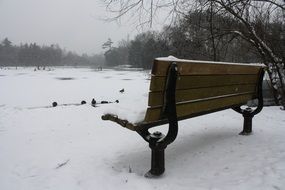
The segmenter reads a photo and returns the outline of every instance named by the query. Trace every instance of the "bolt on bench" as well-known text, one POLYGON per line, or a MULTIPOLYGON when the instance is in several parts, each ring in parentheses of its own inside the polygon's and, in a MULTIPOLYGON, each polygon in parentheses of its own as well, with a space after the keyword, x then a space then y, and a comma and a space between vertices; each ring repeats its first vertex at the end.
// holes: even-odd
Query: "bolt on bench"
POLYGON ((109 120, 115 122, 121 126, 137 132, 144 140, 148 142, 152 152, 151 165, 151 170, 147 173, 145 177, 158 176, 165 172, 164 151, 168 145, 174 141, 178 132, 178 121, 230 108, 243 115, 244 119, 242 135, 249 135, 252 131, 252 118, 263 109, 262 83, 265 67, 263 64, 243 64, 215 62, 184 60, 171 60, 159 58, 154 60, 152 69, 148 105, 144 120, 138 123, 131 123, 112 114, 106 114, 102 116, 102 120, 109 120), (147 129, 169 123, 168 133, 165 135, 159 132, 150 133, 147 129), (248 100, 258 99, 258 106, 254 109, 248 107, 242 110, 241 106, 246 104, 248 100))

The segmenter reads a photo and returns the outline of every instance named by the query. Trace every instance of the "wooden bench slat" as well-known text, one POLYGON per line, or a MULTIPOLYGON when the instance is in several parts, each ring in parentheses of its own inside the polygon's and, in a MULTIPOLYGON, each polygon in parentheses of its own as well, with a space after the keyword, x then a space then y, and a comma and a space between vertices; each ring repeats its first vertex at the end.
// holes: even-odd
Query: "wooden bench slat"
MULTIPOLYGON (((258 79, 258 75, 203 75, 201 76, 181 76, 177 79, 176 88, 177 89, 186 89, 201 88, 210 87, 225 86, 243 84, 256 84, 258 79)), ((163 91, 165 87, 165 85, 166 77, 162 77, 152 76, 150 86, 150 91, 163 91)))
POLYGON ((169 65, 173 62, 176 62, 178 66, 178 71, 180 75, 199 75, 220 74, 242 74, 240 73, 247 74, 257 74, 259 71, 263 66, 262 65, 258 66, 254 65, 252 66, 248 64, 229 64, 218 62, 211 62, 207 63, 204 61, 195 61, 189 60, 188 62, 178 61, 170 61, 154 60, 154 62, 152 70, 152 74, 158 76, 166 76, 167 74, 168 69, 169 65))
MULTIPOLYGON (((177 116, 178 120, 181 118, 185 119, 191 117, 191 115, 200 113, 201 112, 207 112, 213 110, 214 110, 225 107, 229 107, 231 106, 244 104, 249 100, 253 99, 253 94, 245 94, 241 95, 233 96, 211 99, 203 101, 196 101, 183 104, 177 104, 176 106, 177 112, 177 116)), ((162 107, 157 107, 155 108, 148 108, 145 117, 144 122, 153 122, 158 120, 162 120, 161 115, 162 107)))
MULTIPOLYGON (((208 98, 217 96, 228 95, 232 94, 232 95, 240 93, 255 93, 256 89, 256 85, 254 84, 251 84, 247 85, 242 85, 222 86, 218 87, 200 88, 196 89, 178 90, 176 92, 176 103, 187 101, 191 101, 191 100, 208 98)), ((152 107, 159 106, 163 106, 164 92, 160 91, 158 92, 149 92, 148 105, 148 106, 152 107)))

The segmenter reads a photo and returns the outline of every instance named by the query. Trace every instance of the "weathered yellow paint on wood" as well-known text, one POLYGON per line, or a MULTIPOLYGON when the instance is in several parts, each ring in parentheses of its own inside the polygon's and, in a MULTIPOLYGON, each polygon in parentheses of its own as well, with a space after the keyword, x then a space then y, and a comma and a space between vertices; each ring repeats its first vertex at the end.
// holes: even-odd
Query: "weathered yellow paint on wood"
MULTIPOLYGON (((177 80, 176 85, 176 89, 184 89, 203 88, 207 87, 224 86, 230 85, 245 84, 256 84, 258 80, 258 75, 204 75, 200 76, 180 76, 177 80)), ((152 76, 150 86, 150 91, 163 91, 165 86, 166 77, 162 77, 152 76)))
MULTIPOLYGON (((212 97, 227 95, 232 95, 242 93, 250 93, 254 94, 256 91, 256 86, 255 84, 252 84, 248 85, 242 85, 222 86, 217 87, 201 88, 193 89, 181 90, 177 90, 176 93, 176 101, 177 103, 181 102, 194 100, 199 99, 211 98, 212 97)), ((148 106, 152 107, 155 106, 161 106, 163 103, 164 96, 164 92, 162 91, 158 91, 160 92, 149 92, 148 106)))
MULTIPOLYGON (((178 104, 176 105, 177 113, 177 117, 178 119, 182 117, 184 118, 191 117, 191 115, 199 113, 218 109, 235 105, 243 104, 252 99, 254 95, 248 94, 244 95, 241 95, 237 96, 214 99, 204 101, 200 101, 182 104, 178 104)), ((156 108, 148 108, 146 114, 144 122, 152 122, 163 119, 161 117, 161 111, 162 107, 158 107, 156 108)))
MULTIPOLYGON (((181 75, 208 75, 215 74, 213 75, 222 74, 258 74, 260 69, 262 69, 264 66, 259 65, 259 66, 254 65, 254 66, 245 65, 241 64, 225 64, 217 62, 213 63, 207 63, 200 61, 191 62, 175 61, 177 63, 178 69, 178 73, 181 75)), ((168 68, 169 66, 173 61, 168 61, 154 60, 152 71, 152 74, 158 76, 166 76, 167 74, 168 68)))

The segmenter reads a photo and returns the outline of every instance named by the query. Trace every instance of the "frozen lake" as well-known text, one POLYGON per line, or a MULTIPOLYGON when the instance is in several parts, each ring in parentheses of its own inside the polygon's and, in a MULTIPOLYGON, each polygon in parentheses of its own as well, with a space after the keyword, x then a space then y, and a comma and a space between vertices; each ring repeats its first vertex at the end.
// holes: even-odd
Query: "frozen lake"
MULTIPOLYGON (((178 189, 221 189, 225 190, 232 189, 280 190, 285 188, 285 121, 284 112, 277 107, 265 107, 261 113, 254 117, 253 122, 254 135, 246 136, 237 135, 242 129, 243 120, 241 115, 231 110, 219 112, 187 120, 179 123, 180 127, 176 141, 166 149, 166 171, 163 177, 155 179, 148 179, 143 177, 144 173, 150 168, 150 150, 147 143, 135 133, 110 122, 102 121, 100 116, 108 111, 115 112, 136 122, 143 117, 143 112, 147 104, 147 95, 149 84, 149 75, 147 71, 120 71, 108 70, 98 71, 86 68, 75 69, 71 68, 53 68, 49 71, 45 70, 34 71, 34 68, 0 69, 0 189, 6 190, 77 189, 91 190, 96 189, 161 189, 165 190, 178 189), (106 104, 93 107, 89 104, 93 98, 97 101, 114 101, 119 99, 119 103, 106 104), (63 104, 78 104, 84 99, 88 104, 78 106, 74 105, 63 106, 63 104), (50 107, 53 101, 58 103, 59 107, 50 107), (124 93, 120 93, 120 89, 124 89, 124 93)), ((158 128, 165 132, 166 127, 162 126, 158 128)))

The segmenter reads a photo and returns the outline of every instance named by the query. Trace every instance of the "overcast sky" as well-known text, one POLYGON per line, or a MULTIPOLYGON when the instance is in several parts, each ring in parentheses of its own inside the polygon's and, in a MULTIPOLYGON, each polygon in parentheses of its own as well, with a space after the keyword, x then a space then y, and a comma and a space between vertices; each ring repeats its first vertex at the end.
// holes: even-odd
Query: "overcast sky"
POLYGON ((38 44, 42 45, 59 44, 61 48, 81 53, 93 54, 102 52, 101 45, 109 38, 116 42, 122 39, 126 39, 129 34, 130 39, 138 33, 134 26, 129 23, 124 23, 120 24, 113 22, 112 23, 103 21, 103 18, 107 18, 108 14, 100 0, 0 0, 0 41, 7 37, 15 44, 36 42, 38 44))

